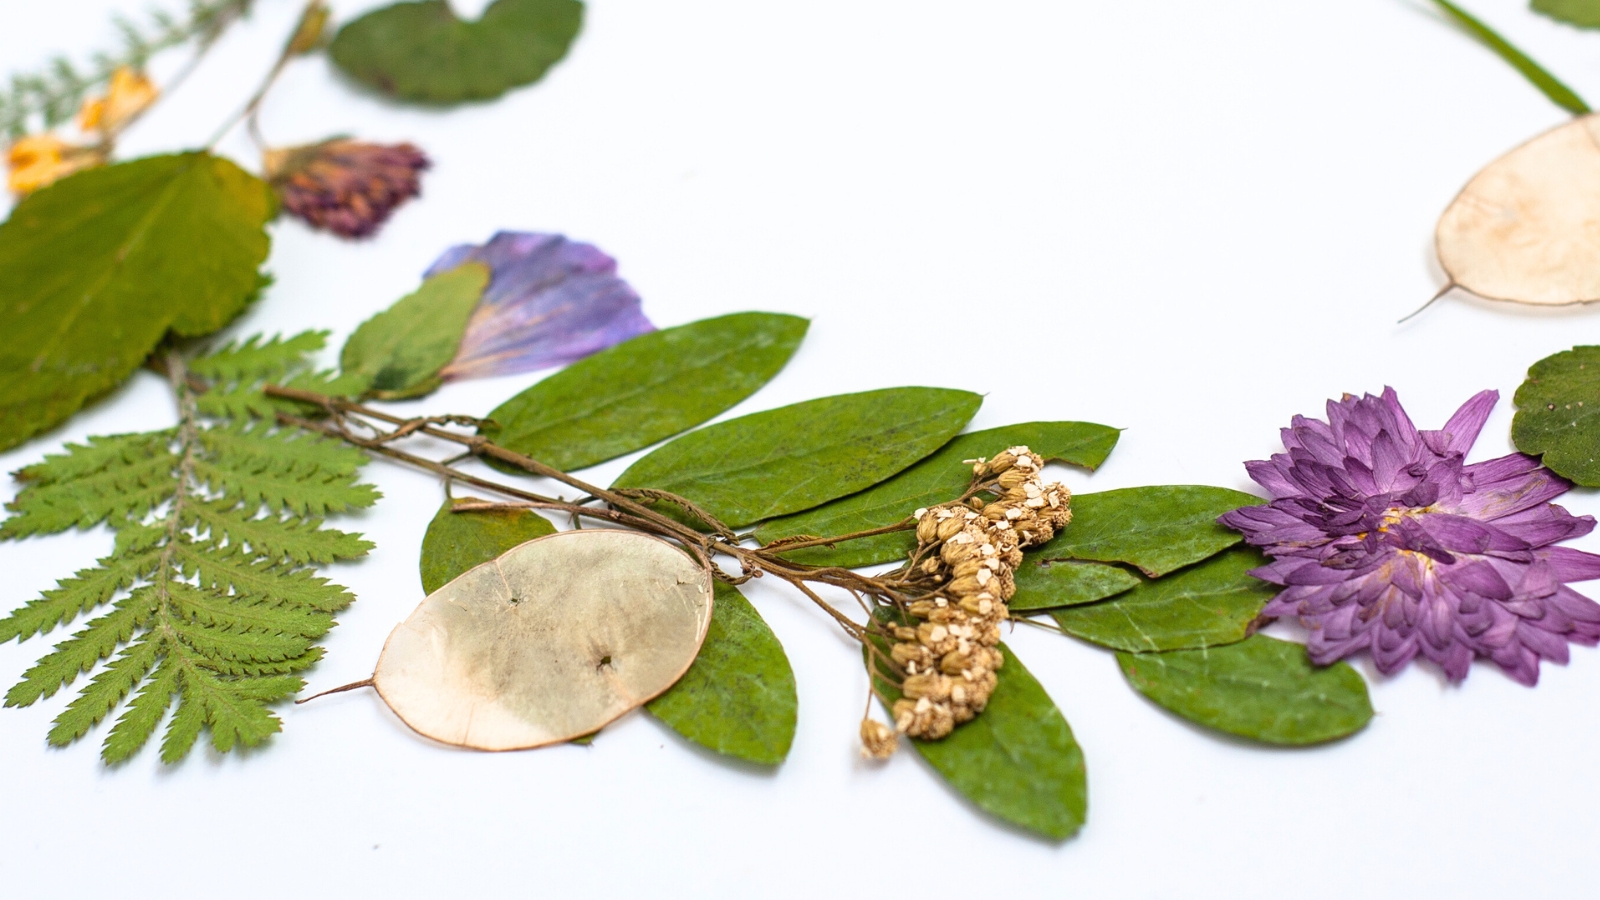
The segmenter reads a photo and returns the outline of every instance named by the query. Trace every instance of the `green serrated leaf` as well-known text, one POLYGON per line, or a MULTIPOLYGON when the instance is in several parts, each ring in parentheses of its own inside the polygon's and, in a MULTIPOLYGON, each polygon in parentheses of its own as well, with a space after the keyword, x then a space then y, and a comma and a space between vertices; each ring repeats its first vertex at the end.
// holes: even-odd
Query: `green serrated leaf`
POLYGON ((455 356, 469 319, 490 278, 490 268, 481 262, 468 262, 424 281, 419 289, 362 323, 349 337, 340 352, 341 375, 366 385, 364 392, 383 399, 400 399, 428 394, 440 384, 438 373, 455 356))
POLYGON ((494 423, 483 432, 498 444, 569 473, 643 448, 713 418, 751 395, 780 371, 798 347, 810 323, 803 318, 773 313, 750 312, 727 315, 641 335, 579 361, 533 385, 489 413, 494 423))
POLYGON ((173 555, 185 575, 196 575, 200 586, 221 592, 231 589, 236 597, 252 601, 299 607, 326 613, 339 612, 355 600, 347 590, 306 570, 289 568, 273 562, 259 560, 246 553, 223 551, 204 545, 179 543, 173 555))
MULTIPOLYGON (((940 741, 909 740, 912 746, 952 787, 988 813, 1027 830, 1061 841, 1075 834, 1085 821, 1087 812, 1087 780, 1083 755, 1064 716, 1036 679, 1003 643, 999 645, 1005 661, 998 673, 998 684, 982 713, 940 741)), ((901 696, 889 680, 874 676, 874 684, 889 706, 901 696)))
POLYGON ((56 645, 54 650, 25 672, 21 681, 8 692, 3 703, 7 706, 28 706, 42 697, 49 697, 116 651, 117 647, 132 636, 141 617, 149 614, 152 604, 147 592, 119 604, 113 611, 90 622, 76 635, 56 645))
POLYGON ((647 710, 686 738, 721 754, 764 765, 778 765, 785 759, 794 739, 797 717, 797 698, 793 671, 781 644, 753 606, 734 587, 717 582, 711 624, 695 662, 672 688, 647 704, 647 710))
MULTIPOLYGON (((1093 470, 1103 463, 1117 442, 1118 429, 1085 422, 1038 422, 1001 427, 957 436, 935 453, 880 485, 799 514, 768 521, 754 531, 762 544, 797 535, 833 536, 881 528, 909 518, 916 509, 957 499, 970 483, 973 469, 962 461, 994 455, 1012 446, 1025 445, 1049 461, 1069 463, 1093 470)), ((902 560, 916 547, 914 533, 908 532, 863 537, 831 547, 808 548, 787 554, 792 560, 812 565, 852 567, 902 560)))
POLYGON ((88 445, 68 445, 66 454, 52 456, 20 472, 25 488, 6 507, 15 513, 0 525, 0 540, 92 527, 108 519, 138 518, 171 497, 173 489, 172 471, 178 460, 167 447, 168 432, 151 435, 124 435, 111 438, 92 439, 88 445))
POLYGON ((306 356, 324 348, 328 331, 304 331, 287 338, 276 335, 264 341, 261 335, 254 335, 242 341, 230 342, 219 349, 189 363, 190 373, 224 389, 266 381, 275 381, 302 364, 306 356))
POLYGON ((253 510, 240 509, 225 501, 220 503, 192 503, 187 508, 195 523, 215 538, 226 539, 230 545, 248 547, 251 552, 275 561, 285 559, 300 564, 326 564, 342 559, 352 559, 362 556, 374 546, 358 536, 321 527, 320 519, 279 518, 275 516, 255 517, 253 510))
POLYGON ((1067 634, 1113 649, 1138 652, 1204 648, 1239 642, 1249 635, 1251 624, 1278 588, 1247 573, 1267 562, 1256 549, 1246 546, 1229 550, 1204 562, 1157 580, 1147 581, 1106 601, 1054 610, 1051 615, 1067 634))
POLYGON ((981 405, 981 397, 970 392, 938 388, 904 387, 828 397, 752 414, 690 432, 638 460, 618 478, 612 487, 657 489, 679 494, 697 503, 732 528, 810 508, 876 484, 936 450, 964 426, 981 405))
POLYGON ((129 587, 158 564, 159 554, 152 552, 117 554, 100 560, 98 567, 81 570, 73 576, 59 581, 57 586, 0 621, 0 643, 14 638, 23 639, 47 632, 62 624, 69 624, 78 616, 111 600, 118 590, 129 587))
POLYGON ((149 739, 170 707, 177 689, 177 667, 168 660, 163 660, 153 677, 145 683, 108 734, 102 749, 102 759, 109 765, 121 763, 137 752, 149 739))
POLYGON ((581 26, 584 8, 579 0, 495 0, 475 23, 459 20, 445 0, 396 3, 364 15, 341 28, 328 50, 333 60, 346 74, 396 99, 429 104, 450 104, 497 97, 514 87, 535 83, 566 54, 581 26))
POLYGON ((1433 0, 1456 23, 1514 68, 1556 105, 1576 116, 1590 112, 1587 104, 1568 87, 1485 24, 1449 0, 1433 0))
POLYGON ((1012 612, 1047 609, 1087 604, 1120 594, 1142 584, 1139 577, 1118 566, 1068 560, 1052 562, 1035 558, 1025 558, 1023 564, 1015 572, 1016 593, 1007 604, 1012 612))
POLYGON ((423 589, 426 594, 432 593, 467 570, 496 558, 508 550, 529 540, 555 533, 555 525, 531 510, 490 510, 451 512, 454 506, 477 501, 458 498, 443 505, 430 522, 423 539, 419 565, 423 589))
POLYGON ((1600 29, 1600 0, 1532 0, 1532 9, 1549 17, 1581 28, 1600 29))
POLYGON ((1129 563, 1154 578, 1207 558, 1240 541, 1241 535, 1215 522, 1218 517, 1242 506, 1265 503, 1261 498, 1226 488, 1190 485, 1140 487, 1077 495, 1072 500, 1073 519, 1070 525, 1050 541, 1030 553, 1037 559, 1069 559, 1129 563))
POLYGON ((1139 654, 1117 653, 1118 662, 1130 684, 1143 695, 1176 714, 1210 728, 1269 744, 1302 745, 1322 743, 1351 735, 1365 727, 1373 715, 1365 680, 1345 662, 1321 668, 1310 663, 1302 645, 1258 635, 1239 643, 1202 650, 1139 654))
POLYGON ((1530 367, 1527 379, 1516 391, 1514 401, 1518 408, 1512 423, 1512 438, 1517 449, 1526 454, 1541 456, 1545 466, 1580 485, 1600 487, 1600 346, 1584 345, 1546 357, 1530 367))
POLYGON ((26 197, 0 227, 0 385, 0 449, 7 449, 61 422, 94 397, 117 385, 136 369, 169 330, 185 337, 212 333, 234 318, 257 292, 269 242, 264 227, 275 206, 267 185, 226 160, 198 152, 152 157, 80 172, 26 197))
POLYGON ((54 721, 46 740, 53 746, 66 746, 86 733, 112 711, 123 699, 154 667, 157 661, 157 642, 147 639, 127 645, 111 663, 99 671, 85 688, 54 721))
POLYGON ((177 710, 169 724, 162 742, 161 751, 162 762, 170 765, 179 762, 190 750, 206 724, 207 713, 193 686, 193 667, 185 670, 180 680, 181 692, 177 710))
POLYGON ((315 639, 324 636, 333 625, 332 615, 296 605, 284 605, 268 603, 252 603, 247 600, 193 587, 185 583, 176 582, 168 586, 174 609, 197 625, 234 631, 315 639))

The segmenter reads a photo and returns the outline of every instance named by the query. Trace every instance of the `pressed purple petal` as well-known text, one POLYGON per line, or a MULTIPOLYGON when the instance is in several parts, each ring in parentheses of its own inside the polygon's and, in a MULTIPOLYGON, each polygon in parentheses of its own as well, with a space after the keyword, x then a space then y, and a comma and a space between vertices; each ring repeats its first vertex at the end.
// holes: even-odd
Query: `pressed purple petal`
POLYGON ((640 297, 616 273, 616 261, 592 245, 576 242, 555 234, 500 232, 482 246, 463 245, 449 249, 426 273, 431 276, 470 260, 483 262, 491 268, 491 280, 470 320, 455 359, 440 372, 447 380, 519 373, 566 364, 655 328, 642 313, 640 297))
POLYGON ((1600 606, 1565 586, 1567 582, 1600 578, 1600 556, 1551 544, 1591 532, 1595 519, 1575 516, 1551 502, 1571 485, 1521 453, 1467 466, 1462 462, 1499 397, 1493 390, 1477 393, 1438 431, 1417 431, 1391 388, 1379 395, 1345 396, 1327 404, 1327 422, 1296 416, 1282 433, 1286 452, 1246 466, 1252 478, 1273 493, 1271 504, 1233 511, 1219 519, 1272 559, 1251 574, 1283 587, 1263 611, 1268 616, 1296 616, 1308 629, 1307 652, 1320 665, 1367 651, 1383 673, 1394 673, 1419 655, 1440 666, 1453 682, 1467 677, 1473 657, 1490 658, 1521 684, 1536 683, 1540 659, 1565 662, 1569 643, 1600 644, 1600 606))

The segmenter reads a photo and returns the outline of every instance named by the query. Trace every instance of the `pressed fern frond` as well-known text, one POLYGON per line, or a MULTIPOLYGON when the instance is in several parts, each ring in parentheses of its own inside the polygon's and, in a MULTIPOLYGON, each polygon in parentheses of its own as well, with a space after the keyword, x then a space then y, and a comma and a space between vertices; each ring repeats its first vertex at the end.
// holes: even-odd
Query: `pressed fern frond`
POLYGON ((0 621, 0 640, 26 639, 92 614, 93 618, 43 658, 4 696, 6 706, 27 706, 91 674, 48 734, 51 745, 69 745, 122 707, 102 746, 106 763, 122 762, 146 744, 173 707, 160 754, 166 763, 181 760, 204 731, 218 751, 259 744, 281 727, 268 707, 303 688, 299 674, 322 657, 317 643, 352 596, 314 573, 310 567, 363 555, 372 546, 358 536, 322 527, 322 517, 372 505, 379 494, 357 478, 366 455, 341 443, 273 425, 274 404, 259 392, 262 382, 311 378, 304 357, 322 346, 324 334, 310 332, 287 339, 249 340, 188 363, 174 353, 165 359, 181 419, 176 428, 92 439, 15 473, 24 484, 0 529, 0 539, 16 539, 106 523, 117 533, 115 551, 0 621))

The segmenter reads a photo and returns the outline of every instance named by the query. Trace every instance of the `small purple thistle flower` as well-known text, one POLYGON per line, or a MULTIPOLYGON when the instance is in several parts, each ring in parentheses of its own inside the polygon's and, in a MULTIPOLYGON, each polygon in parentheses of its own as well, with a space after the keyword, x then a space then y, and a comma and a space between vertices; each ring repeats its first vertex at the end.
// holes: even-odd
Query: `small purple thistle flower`
POLYGON ((325 229, 350 239, 373 235, 399 205, 420 194, 420 173, 432 164, 419 149, 408 143, 385 145, 335 138, 320 143, 267 152, 264 165, 270 183, 280 196, 284 209, 316 228, 325 229))
POLYGON ((1269 616, 1297 616, 1310 631, 1307 647, 1311 660, 1323 666, 1366 649, 1384 674, 1394 673, 1419 654, 1439 664, 1453 682, 1465 679, 1474 656, 1490 658, 1521 684, 1536 684, 1541 658, 1566 663, 1569 642, 1594 646, 1600 639, 1600 606, 1564 584, 1600 577, 1600 556, 1551 544, 1591 532, 1595 518, 1574 516, 1550 501, 1572 486, 1522 453, 1465 466, 1464 458, 1499 396, 1495 390, 1477 393, 1438 431, 1416 430, 1390 387, 1380 396, 1351 397, 1327 403, 1327 422, 1296 416, 1282 434, 1287 452, 1245 464, 1251 478, 1272 494, 1269 505, 1238 509, 1219 518, 1274 559, 1253 575, 1285 588, 1262 611, 1269 616))
POLYGON ((469 261, 481 261, 491 268, 491 279, 470 319, 455 359, 439 373, 447 380, 520 373, 569 363, 656 328, 642 313, 640 296, 616 274, 616 261, 593 245, 572 241, 562 235, 518 232, 499 232, 483 245, 460 245, 445 252, 426 272, 427 278, 469 261))

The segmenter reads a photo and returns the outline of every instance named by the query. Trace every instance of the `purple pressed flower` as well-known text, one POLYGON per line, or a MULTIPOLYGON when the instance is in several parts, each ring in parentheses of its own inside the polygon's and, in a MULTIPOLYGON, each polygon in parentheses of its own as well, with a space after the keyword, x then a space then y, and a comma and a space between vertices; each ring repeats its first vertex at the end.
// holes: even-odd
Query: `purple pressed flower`
POLYGON ((422 151, 410 144, 382 145, 337 138, 310 145, 267 152, 264 164, 268 179, 280 196, 284 209, 316 228, 329 230, 344 237, 357 238, 372 235, 389 217, 397 206, 420 193, 420 173, 431 165, 422 151))
POLYGON ((430 277, 472 260, 484 263, 491 268, 491 279, 470 319, 455 359, 440 372, 446 380, 526 372, 569 363, 656 328, 642 313, 640 297, 616 273, 616 261, 593 245, 572 241, 561 235, 502 231, 482 246, 460 245, 445 252, 425 273, 430 277))
POLYGON ((1572 486, 1526 455, 1514 454, 1466 466, 1464 459, 1499 395, 1491 390, 1474 395, 1439 431, 1417 431, 1390 388, 1382 396, 1346 397, 1327 405, 1328 422, 1296 416, 1282 434, 1287 452, 1245 464, 1251 477, 1272 494, 1271 504, 1234 510, 1220 519, 1274 559, 1251 574, 1285 588, 1263 610, 1267 616, 1296 616, 1311 630, 1307 647, 1312 660, 1323 665, 1368 650, 1382 673, 1393 673, 1419 654, 1439 664, 1452 681, 1464 679, 1474 656, 1490 658, 1522 684, 1536 684, 1541 658, 1566 663, 1569 641, 1593 646, 1600 638, 1600 607, 1564 584, 1600 577, 1600 556, 1551 544, 1591 532, 1595 518, 1574 516, 1550 501, 1572 486))

